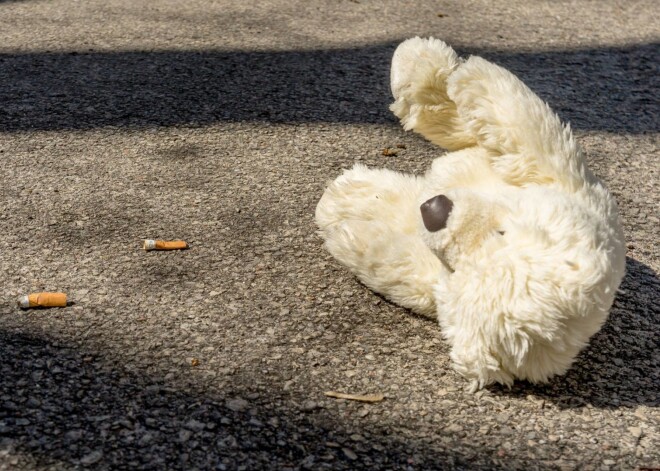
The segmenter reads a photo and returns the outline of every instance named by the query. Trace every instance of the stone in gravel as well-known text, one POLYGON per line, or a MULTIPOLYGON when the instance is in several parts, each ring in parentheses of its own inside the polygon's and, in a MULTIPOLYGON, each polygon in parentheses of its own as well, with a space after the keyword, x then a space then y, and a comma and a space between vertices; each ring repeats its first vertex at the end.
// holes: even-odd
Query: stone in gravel
POLYGON ((205 424, 201 422, 194 419, 187 421, 184 427, 195 432, 199 432, 205 429, 205 424))
POLYGON ((507 413, 501 413, 496 416, 496 419, 499 423, 504 424, 510 422, 511 416, 511 414, 507 413))
POLYGON ((80 463, 83 465, 88 466, 99 462, 103 457, 103 451, 101 450, 95 450, 81 458, 80 463))
POLYGON ((312 400, 308 400, 302 403, 301 409, 302 411, 309 412, 319 408, 319 404, 312 400))
POLYGON ((269 424, 274 427, 278 427, 280 424, 280 422, 278 418, 276 417, 270 417, 272 418, 268 419, 268 424, 269 424))
POLYGON ((76 429, 77 430, 72 430, 66 433, 65 435, 65 439, 69 440, 74 441, 80 440, 83 434, 82 430, 76 429))
POLYGON ((145 424, 149 427, 155 427, 158 425, 158 421, 155 419, 149 417, 145 419, 145 424))
POLYGON ((315 461, 315 456, 313 455, 309 455, 301 462, 300 466, 301 465, 303 469, 315 469, 314 463, 315 461))
POLYGON ((457 433, 463 431, 463 427, 457 424, 452 424, 444 428, 444 431, 448 433, 457 433))
POLYGON ((345 456, 351 460, 355 460, 358 458, 355 452, 348 448, 343 447, 342 450, 345 456))
POLYGON ((180 430, 178 436, 179 440, 181 443, 185 443, 191 438, 192 434, 191 430, 187 430, 183 429, 185 430, 180 430))
POLYGON ((36 408, 41 406, 41 401, 33 397, 29 397, 27 401, 26 402, 26 406, 30 407, 31 408, 36 408))
POLYGON ((236 448, 238 445, 238 441, 234 436, 230 435, 225 438, 217 442, 217 445, 222 448, 225 447, 232 448, 236 448))
POLYGON ((231 410, 236 412, 240 412, 245 410, 248 408, 249 404, 247 401, 241 398, 235 398, 226 401, 226 406, 231 410))

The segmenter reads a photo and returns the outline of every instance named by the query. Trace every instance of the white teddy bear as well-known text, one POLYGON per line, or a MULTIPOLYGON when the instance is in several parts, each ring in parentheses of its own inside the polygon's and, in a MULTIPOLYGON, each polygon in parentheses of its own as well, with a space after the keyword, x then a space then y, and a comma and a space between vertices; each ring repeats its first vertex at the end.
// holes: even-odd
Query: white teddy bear
POLYGON ((423 315, 438 319, 443 333, 450 345, 453 367, 471 382, 472 391, 494 382, 510 385, 516 378, 538 383, 565 372, 583 347, 605 321, 625 270, 625 243, 615 201, 602 183, 590 172, 568 126, 564 126, 550 108, 510 72, 477 56, 462 61, 444 41, 416 37, 401 43, 393 55, 391 85, 395 101, 390 107, 404 126, 452 152, 435 159, 425 177, 356 165, 329 185, 316 208, 316 220, 328 251, 341 263, 350 269, 365 285, 394 302, 423 315))

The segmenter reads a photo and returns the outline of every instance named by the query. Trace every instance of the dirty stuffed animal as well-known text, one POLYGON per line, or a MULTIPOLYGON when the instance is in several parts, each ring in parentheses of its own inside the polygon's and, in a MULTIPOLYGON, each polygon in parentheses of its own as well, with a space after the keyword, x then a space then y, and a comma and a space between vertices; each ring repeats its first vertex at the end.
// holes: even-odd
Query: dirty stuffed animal
POLYGON ((567 370, 576 356, 606 319, 625 268, 625 244, 615 201, 601 182, 590 172, 568 126, 564 126, 550 108, 510 72, 477 56, 463 60, 441 40, 414 38, 401 43, 393 55, 390 83, 395 101, 390 107, 407 130, 412 130, 451 152, 436 159, 424 177, 356 165, 329 185, 316 208, 316 220, 328 251, 370 288, 394 302, 417 313, 437 319, 449 344, 454 368, 470 381, 473 391, 494 382, 510 385, 516 378, 541 383, 567 370))

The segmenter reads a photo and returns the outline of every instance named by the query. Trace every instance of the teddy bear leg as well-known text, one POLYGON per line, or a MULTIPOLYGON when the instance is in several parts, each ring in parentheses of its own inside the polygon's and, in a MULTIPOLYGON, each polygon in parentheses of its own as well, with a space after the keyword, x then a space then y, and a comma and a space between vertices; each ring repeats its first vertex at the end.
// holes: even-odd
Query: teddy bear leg
POLYGON ((324 231, 325 245, 328 251, 354 274, 368 287, 393 302, 432 319, 437 320, 434 286, 442 276, 448 272, 446 268, 418 236, 404 234, 393 230, 381 221, 369 221, 347 220, 324 231))
POLYGON ((592 178, 585 166, 583 158, 568 126, 564 126, 555 113, 519 79, 507 70, 475 55, 462 62, 453 50, 443 42, 435 38, 424 39, 417 37, 405 41, 398 46, 393 56, 391 70, 391 86, 395 101, 390 108, 400 120, 406 130, 413 130, 432 142, 452 151, 478 146, 488 151, 492 156, 493 168, 512 185, 558 183, 572 190, 579 188, 584 181, 592 178))

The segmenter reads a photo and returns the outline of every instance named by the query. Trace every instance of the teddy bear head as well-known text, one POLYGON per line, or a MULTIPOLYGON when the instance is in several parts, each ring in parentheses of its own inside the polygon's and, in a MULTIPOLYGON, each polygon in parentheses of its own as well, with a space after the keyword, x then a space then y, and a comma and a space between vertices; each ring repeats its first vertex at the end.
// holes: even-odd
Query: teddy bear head
MULTIPOLYGON (((577 195, 568 195, 546 187, 501 188, 478 190, 467 188, 455 188, 429 198, 420 206, 421 234, 428 247, 452 270, 476 257, 482 258, 487 254, 506 253, 508 257, 524 256, 530 260, 549 257, 542 265, 552 264, 572 268, 578 266, 579 259, 586 259, 606 250, 608 244, 619 239, 612 231, 612 226, 604 222, 600 214, 596 214, 590 202, 577 195)), ((611 218, 618 218, 616 206, 601 210, 612 213, 611 218)))
POLYGON ((510 210, 498 195, 490 195, 468 190, 455 189, 448 192, 434 196, 423 203, 420 208, 421 218, 423 224, 422 237, 429 248, 452 270, 464 260, 471 258, 478 251, 486 250, 491 251, 501 249, 505 244, 503 237, 505 233, 503 228, 510 210))

